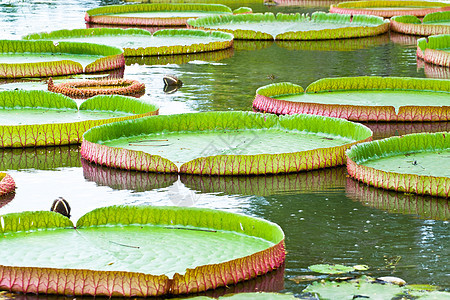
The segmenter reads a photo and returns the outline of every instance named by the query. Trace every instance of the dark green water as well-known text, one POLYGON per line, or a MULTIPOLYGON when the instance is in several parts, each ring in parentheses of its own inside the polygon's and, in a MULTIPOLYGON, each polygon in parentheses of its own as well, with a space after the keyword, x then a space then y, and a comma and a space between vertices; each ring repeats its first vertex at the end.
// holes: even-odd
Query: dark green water
MULTIPOLYGON (((300 293, 306 284, 297 284, 288 279, 300 275, 312 274, 306 267, 316 263, 367 264, 371 269, 365 273, 375 276, 398 276, 410 283, 436 284, 450 291, 449 205, 447 200, 399 194, 379 190, 358 184, 346 177, 345 168, 338 168, 290 175, 228 178, 160 175, 120 171, 94 166, 80 160, 77 146, 51 148, 0 150, 0 170, 7 171, 15 180, 18 188, 14 198, 0 199, 0 214, 29 210, 48 210, 53 200, 60 196, 66 198, 72 206, 72 219, 77 219, 85 213, 97 207, 119 204, 199 206, 239 212, 264 218, 277 223, 284 229, 286 236, 287 258, 285 268, 244 284, 210 293, 217 296, 225 292, 262 290, 300 293), (395 268, 386 268, 394 258, 401 258, 395 268)), ((143 81, 146 85, 146 94, 142 99, 160 104, 162 114, 219 110, 250 110, 256 89, 268 83, 290 81, 305 87, 315 80, 326 77, 370 75, 450 78, 450 69, 428 66, 416 61, 416 38, 391 34, 372 38, 325 42, 235 42, 235 49, 199 55, 141 59, 137 58, 128 59, 123 77, 143 81), (162 77, 165 73, 180 77, 184 84, 180 90, 172 94, 164 94, 162 77)), ((35 32, 62 29, 85 28, 83 17, 86 10, 107 3, 102 1, 46 0, 39 1, 8 0, 0 2, 0 37, 11 39, 35 32)), ((391 135, 420 131, 450 130, 447 122, 438 124, 370 124, 377 138, 391 135)), ((323 8, 275 7, 270 11, 297 12, 311 12, 323 8)), ((0 85, 0 89, 29 88, 30 84, 0 85)), ((251 5, 256 12, 268 11, 263 5, 251 5)), ((33 83, 33 88, 46 89, 44 82, 33 83)))

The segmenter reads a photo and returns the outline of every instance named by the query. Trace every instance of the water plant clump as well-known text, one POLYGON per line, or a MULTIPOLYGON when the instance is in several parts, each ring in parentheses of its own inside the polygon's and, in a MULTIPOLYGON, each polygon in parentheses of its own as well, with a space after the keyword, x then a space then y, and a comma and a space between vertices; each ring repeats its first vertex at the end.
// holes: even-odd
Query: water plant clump
POLYGON ((442 2, 424 1, 350 1, 348 2, 341 2, 337 4, 332 4, 330 7, 330 13, 350 14, 355 15, 373 15, 388 18, 403 15, 411 15, 419 17, 422 17, 430 13, 450 10, 450 4, 442 2))
POLYGON ((79 107, 75 101, 63 95, 44 91, 22 91, 6 91, 0 92, 0 142, 0 147, 7 148, 63 145, 80 143, 83 133, 90 128, 98 125, 158 114, 159 108, 152 104, 142 102, 135 99, 116 95, 110 96, 101 95, 86 100, 79 107))
POLYGON ((432 35, 445 34, 450 34, 450 10, 445 12, 437 12, 428 14, 424 17, 422 21, 417 17, 408 15, 398 16, 391 18, 390 23, 391 21, 390 29, 394 31, 407 34, 428 36, 432 35))
POLYGON ((193 28, 225 31, 233 34, 235 39, 266 40, 313 40, 336 39, 362 37, 378 35, 389 31, 389 21, 373 16, 357 16, 334 14, 329 14, 322 12, 315 12, 310 15, 300 14, 285 14, 279 13, 275 16, 273 13, 211 16, 188 20, 188 27, 193 28))
POLYGON ((135 206, 115 206, 92 210, 80 218, 75 227, 68 218, 53 212, 27 212, 2 215, 0 231, 3 237, 0 249, 8 249, 0 259, 0 288, 17 292, 74 295, 141 297, 193 293, 237 283, 264 274, 281 266, 285 260, 284 233, 278 225, 264 220, 232 213, 208 209, 173 207, 135 206), (221 247, 210 250, 219 243, 221 247), (30 253, 30 247, 36 250, 30 253))
POLYGON ((91 80, 71 81, 59 83, 54 83, 52 78, 49 78, 48 83, 48 90, 52 92, 63 94, 72 98, 80 99, 84 99, 99 95, 119 95, 139 97, 145 94, 145 84, 139 82, 135 80, 127 79, 105 80, 91 80))
POLYGON ((228 14, 232 14, 232 10, 227 6, 220 4, 179 3, 151 3, 149 4, 117 5, 112 5, 104 6, 88 10, 85 16, 85 21, 89 23, 122 25, 145 26, 186 26, 186 21, 191 18, 196 18, 202 16, 228 14))
POLYGON ((447 67, 450 67, 450 33, 445 35, 440 35, 430 36, 427 38, 422 38, 418 40, 417 45, 417 57, 423 60, 428 63, 439 65, 447 67))
POLYGON ((121 169, 155 172, 213 175, 246 175, 287 173, 336 166, 344 163, 343 154, 350 145, 371 139, 372 132, 364 126, 339 119, 305 115, 283 116, 267 115, 244 112, 207 112, 207 113, 161 116, 128 122, 123 122, 95 128, 84 135, 81 151, 82 157, 91 162, 121 169))
POLYGON ((362 144, 351 148, 347 153, 347 170, 351 177, 370 185, 385 189, 389 189, 401 192, 436 196, 448 198, 450 193, 450 174, 448 168, 441 168, 449 163, 450 145, 450 139, 447 132, 438 133, 420 133, 394 137, 362 144))
POLYGON ((81 42, 85 42, 108 45, 124 49, 124 57, 137 56, 152 56, 182 54, 206 52, 220 50, 232 47, 233 43, 233 35, 222 32, 208 32, 200 30, 176 29, 165 29, 156 31, 153 34, 146 30, 142 29, 94 28, 88 29, 60 30, 47 33, 40 33, 32 34, 22 37, 26 40, 43 40, 81 42))
POLYGON ((367 76, 359 77, 324 78, 310 84, 306 90, 299 86, 291 83, 277 83, 258 88, 252 107, 260 111, 278 114, 311 114, 342 118, 355 121, 450 121, 450 112, 448 100, 450 96, 450 82, 446 80, 412 78, 402 77, 386 77, 367 76))
POLYGON ((124 66, 125 62, 122 50, 115 47, 86 43, 41 41, 5 40, 0 40, 0 78, 46 77, 84 73, 91 73, 120 68, 124 66))
POLYGON ((0 196, 3 196, 10 193, 14 192, 14 191, 16 187, 15 183, 13 179, 9 174, 2 172, 0 172, 0 196))

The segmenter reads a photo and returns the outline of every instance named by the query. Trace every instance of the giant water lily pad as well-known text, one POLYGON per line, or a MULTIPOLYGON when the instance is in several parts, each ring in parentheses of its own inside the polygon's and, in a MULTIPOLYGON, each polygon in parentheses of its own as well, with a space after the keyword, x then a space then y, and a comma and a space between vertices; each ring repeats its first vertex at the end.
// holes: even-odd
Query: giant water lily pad
POLYGON ((450 193, 450 169, 443 166, 450 165, 450 139, 447 132, 429 133, 412 134, 399 137, 393 137, 352 147, 347 153, 347 170, 351 176, 360 181, 377 187, 410 193, 425 194, 448 198, 450 193))
POLYGON ((107 123, 143 117, 158 114, 158 107, 131 98, 120 96, 97 96, 89 99, 82 103, 79 108, 74 100, 62 95, 43 91, 2 91, 0 95, 0 147, 19 147, 40 146, 61 145, 79 143, 84 132, 92 127, 107 123))
POLYGON ((6 173, 0 172, 0 196, 2 196, 12 192, 15 190, 15 183, 12 177, 6 173))
POLYGON ((390 19, 391 24, 390 28, 393 31, 409 34, 418 35, 425 35, 450 34, 450 11, 446 12, 437 12, 428 14, 424 17, 422 21, 418 18, 419 17, 406 15, 402 16, 397 16, 390 19))
POLYGON ((75 228, 69 219, 53 212, 28 212, 1 216, 0 271, 3 275, 0 279, 0 288, 14 291, 51 294, 122 296, 150 296, 191 293, 236 283, 260 275, 277 268, 285 261, 284 232, 275 224, 259 219, 231 213, 207 209, 141 206, 137 207, 110 207, 97 209, 81 217, 78 221, 75 228))
POLYGON ((233 43, 233 35, 222 32, 208 32, 200 30, 176 29, 169 29, 156 31, 153 35, 148 31, 143 29, 127 29, 95 28, 93 29, 59 30, 54 32, 33 34, 23 37, 23 39, 30 40, 42 39, 57 41, 85 42, 108 45, 124 49, 124 56, 142 56, 163 55, 182 54, 202 52, 225 49, 231 47, 233 43))
POLYGON ((114 5, 104 6, 88 10, 85 17, 86 22, 90 23, 123 25, 144 26, 185 26, 188 18, 197 18, 203 16, 227 14, 232 14, 232 10, 227 6, 219 4, 200 4, 196 3, 192 4, 178 3, 152 3, 150 4, 114 5))
POLYGON ((176 172, 192 174, 242 175, 296 172, 334 166, 342 164, 344 151, 352 144, 371 139, 372 132, 363 125, 353 123, 340 119, 304 115, 284 116, 267 115, 244 112, 208 112, 196 114, 185 114, 145 118, 131 122, 123 122, 95 128, 84 135, 81 151, 81 156, 92 162, 117 168, 156 172, 176 172))
POLYGON ((253 104, 254 108, 261 111, 279 114, 293 114, 302 113, 336 117, 357 121, 450 121, 450 81, 446 80, 387 77, 343 77, 341 78, 328 78, 319 80, 309 85, 305 92, 302 87, 291 83, 278 83, 265 86, 258 89, 253 104))
POLYGON ((330 12, 334 13, 358 15, 373 15, 388 18, 395 16, 406 15, 410 15, 422 17, 430 13, 442 11, 450 11, 450 4, 442 2, 422 1, 351 1, 347 2, 342 2, 330 6, 330 12))
POLYGON ((415 215, 422 219, 438 220, 445 221, 450 220, 450 207, 447 199, 437 197, 417 195, 418 194, 409 194, 372 187, 358 181, 353 180, 349 178, 347 181, 346 190, 347 197, 355 201, 359 201, 362 205, 382 210, 388 211, 389 213, 406 214, 415 215))
POLYGON ((43 77, 96 72, 114 69, 123 67, 125 63, 122 50, 115 47, 86 43, 41 41, 5 40, 0 40, 0 78, 43 77))
POLYGON ((422 38, 418 40, 417 47, 417 57, 424 60, 425 62, 443 66, 450 67, 450 34, 443 35, 430 36, 426 39, 427 38, 422 38))
POLYGON ((389 22, 378 17, 368 16, 356 16, 333 14, 329 14, 322 12, 314 12, 311 16, 303 14, 284 14, 280 13, 276 15, 272 13, 212 16, 189 20, 187 24, 191 27, 202 29, 213 29, 232 33, 236 39, 269 40, 310 40, 333 39, 362 37, 378 35, 389 31, 389 22))

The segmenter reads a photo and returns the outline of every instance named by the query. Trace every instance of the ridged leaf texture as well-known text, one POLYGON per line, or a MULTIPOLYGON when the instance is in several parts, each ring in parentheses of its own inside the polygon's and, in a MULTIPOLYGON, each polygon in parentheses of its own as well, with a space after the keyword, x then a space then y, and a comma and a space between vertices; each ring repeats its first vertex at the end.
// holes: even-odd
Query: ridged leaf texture
POLYGON ((88 99, 81 104, 79 110, 91 110, 110 111, 114 111, 125 112, 135 114, 145 114, 145 113, 158 111, 159 107, 153 104, 141 101, 131 97, 127 97, 116 95, 99 95, 88 99))
POLYGON ((307 93, 313 93, 329 91, 350 90, 380 90, 384 89, 407 90, 417 90, 440 91, 450 92, 450 81, 446 80, 414 78, 394 77, 361 76, 363 77, 324 78, 326 79, 321 79, 309 85, 306 90, 307 93))
POLYGON ((50 93, 45 91, 33 91, 19 90, 17 91, 0 91, 0 108, 10 108, 21 107, 36 108, 40 107, 44 108, 71 109, 77 109, 77 103, 72 99, 66 96, 59 94, 50 93))
POLYGON ((335 7, 346 8, 356 8, 385 7, 402 7, 407 6, 412 7, 410 6, 421 7, 435 7, 450 6, 450 4, 440 2, 422 1, 388 1, 351 1, 338 3, 335 7))
POLYGON ((390 19, 393 20, 397 22, 405 23, 416 24, 420 24, 422 23, 418 17, 410 15, 404 15, 402 16, 394 16, 394 17, 390 19))
POLYGON ((428 14, 424 17, 422 21, 424 24, 427 23, 439 22, 446 21, 450 21, 450 11, 446 11, 444 12, 437 12, 428 14))
POLYGON ((18 232, 18 231, 25 232, 32 230, 40 230, 71 227, 74 227, 73 223, 66 217, 58 213, 54 212, 46 211, 41 211, 31 212, 26 211, 26 212, 17 213, 13 213, 0 216, 0 233, 4 234, 18 232))
POLYGON ((303 93, 304 89, 300 86, 292 83, 286 82, 282 82, 284 83, 275 83, 264 86, 257 89, 256 94, 265 96, 270 97, 280 96, 283 95, 292 94, 303 93))
POLYGON ((429 36, 427 41, 427 39, 426 38, 422 38, 418 40, 418 46, 423 53, 427 48, 430 49, 445 49, 450 48, 450 34, 445 34, 443 35, 439 35, 429 36))
POLYGON ((27 35, 22 37, 22 39, 27 40, 55 39, 59 38, 78 37, 102 36, 133 35, 138 35, 149 36, 153 35, 148 31, 143 29, 128 28, 130 29, 110 28, 90 28, 88 29, 78 29, 66 30, 66 29, 49 32, 36 33, 27 35))
POLYGON ((199 4, 179 3, 175 4, 169 3, 156 3, 152 4, 145 4, 123 5, 112 5, 100 7, 88 10, 87 13, 90 16, 112 14, 135 12, 164 11, 210 11, 217 12, 232 13, 232 10, 228 7, 224 5, 218 4, 199 4))

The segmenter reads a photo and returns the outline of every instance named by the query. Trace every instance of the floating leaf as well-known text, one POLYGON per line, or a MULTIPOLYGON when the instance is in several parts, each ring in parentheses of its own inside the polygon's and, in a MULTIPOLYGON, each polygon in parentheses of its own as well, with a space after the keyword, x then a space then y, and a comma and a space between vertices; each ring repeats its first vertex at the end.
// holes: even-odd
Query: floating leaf
POLYGON ((326 264, 318 264, 309 266, 310 270, 318 273, 327 274, 337 274, 346 273, 354 271, 354 268, 338 264, 334 265, 326 264))

